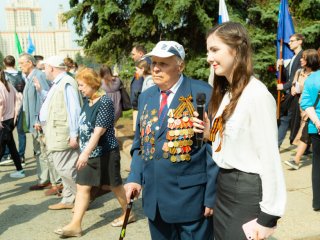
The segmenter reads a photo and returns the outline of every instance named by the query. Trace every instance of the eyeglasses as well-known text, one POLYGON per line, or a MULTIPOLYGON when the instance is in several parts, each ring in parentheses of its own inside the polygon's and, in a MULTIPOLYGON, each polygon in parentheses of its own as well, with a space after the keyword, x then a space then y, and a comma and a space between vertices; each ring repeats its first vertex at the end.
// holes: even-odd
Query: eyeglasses
POLYGON ((299 39, 293 39, 295 40, 290 40, 289 43, 296 42, 294 41, 299 41, 299 39))

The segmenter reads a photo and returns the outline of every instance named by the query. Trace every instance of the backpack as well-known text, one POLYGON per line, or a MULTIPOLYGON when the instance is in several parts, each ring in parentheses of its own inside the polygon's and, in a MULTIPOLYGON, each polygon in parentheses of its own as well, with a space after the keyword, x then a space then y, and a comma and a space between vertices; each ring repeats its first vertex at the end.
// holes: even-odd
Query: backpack
POLYGON ((6 72, 5 71, 5 75, 8 82, 19 92, 23 92, 25 86, 25 82, 22 76, 22 73, 20 72, 17 73, 19 74, 14 75, 10 73, 6 72))

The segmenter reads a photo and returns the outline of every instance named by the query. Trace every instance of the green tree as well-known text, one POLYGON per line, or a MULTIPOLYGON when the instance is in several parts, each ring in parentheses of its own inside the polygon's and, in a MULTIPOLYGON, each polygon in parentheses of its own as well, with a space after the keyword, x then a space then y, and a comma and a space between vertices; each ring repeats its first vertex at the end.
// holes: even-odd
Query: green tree
MULTIPOLYGON (((65 20, 73 19, 76 31, 82 38, 78 43, 85 48, 86 56, 94 56, 97 61, 103 63, 113 63, 118 62, 127 73, 132 73, 124 65, 134 66, 128 59, 133 43, 144 43, 150 51, 152 46, 160 40, 176 40, 186 48, 186 74, 196 78, 207 79, 209 71, 205 58, 206 54, 205 37, 207 30, 216 24, 218 16, 218 1, 208 0, 179 0, 175 1, 163 0, 70 0, 70 11, 65 13, 65 20)), ((275 82, 275 75, 267 69, 276 62, 276 49, 275 44, 278 16, 279 0, 226 0, 227 6, 231 20, 243 23, 247 28, 251 37, 254 52, 255 72, 267 85, 272 86, 275 82)), ((289 0, 296 31, 306 35, 306 41, 305 48, 317 47, 320 36, 320 0, 289 0)), ((129 74, 123 75, 128 78, 129 74)))

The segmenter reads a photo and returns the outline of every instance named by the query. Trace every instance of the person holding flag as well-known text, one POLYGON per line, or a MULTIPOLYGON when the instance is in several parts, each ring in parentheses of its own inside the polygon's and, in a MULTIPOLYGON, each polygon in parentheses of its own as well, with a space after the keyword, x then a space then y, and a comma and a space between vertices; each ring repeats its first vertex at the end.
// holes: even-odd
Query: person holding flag
POLYGON ((298 69, 301 68, 300 60, 302 55, 302 45, 304 38, 301 34, 295 34, 292 18, 290 14, 287 0, 281 0, 279 8, 278 26, 277 35, 277 57, 278 59, 277 64, 279 68, 277 89, 278 91, 277 116, 279 125, 278 132, 278 147, 280 147, 285 137, 287 131, 289 127, 292 116, 291 105, 291 96, 290 91, 295 74, 298 69), (280 91, 284 91, 284 100, 281 105, 282 113, 280 113, 280 91), (285 67, 283 70, 283 64, 285 67))
MULTIPOLYGON (((291 90, 292 84, 296 71, 301 68, 301 64, 300 60, 302 56, 302 46, 304 38, 305 37, 301 34, 296 33, 291 36, 289 42, 289 47, 295 54, 292 58, 290 62, 284 70, 283 75, 282 82, 277 84, 277 91, 283 91, 285 95, 283 99, 290 98, 295 98, 291 94, 291 90)), ((293 108, 299 108, 298 104, 294 106, 292 101, 287 105, 285 110, 280 117, 280 124, 278 130, 278 146, 280 147, 285 137, 291 121, 292 117, 293 108)), ((279 61, 281 65, 284 61, 279 61)), ((290 137, 293 138, 295 137, 290 137)))

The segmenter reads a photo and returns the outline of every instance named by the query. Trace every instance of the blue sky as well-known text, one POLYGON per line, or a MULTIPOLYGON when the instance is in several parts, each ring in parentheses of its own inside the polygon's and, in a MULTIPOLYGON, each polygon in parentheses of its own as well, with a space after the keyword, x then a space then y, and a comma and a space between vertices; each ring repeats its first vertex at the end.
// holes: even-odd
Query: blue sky
MULTIPOLYGON (((53 22, 52 23, 55 28, 55 18, 59 8, 59 5, 62 4, 63 6, 64 11, 70 9, 68 0, 39 0, 40 7, 42 10, 41 14, 42 24, 42 29, 46 29, 49 25, 49 22, 53 22)), ((0 0, 0 16, 5 16, 5 8, 11 0, 0 0)), ((79 38, 75 33, 74 31, 74 27, 72 25, 72 20, 68 22, 69 27, 72 33, 72 40, 79 38)), ((5 23, 5 19, 1 21, 0 22, 0 31, 4 31, 6 30, 5 23)), ((76 46, 75 43, 74 46, 76 46)))

